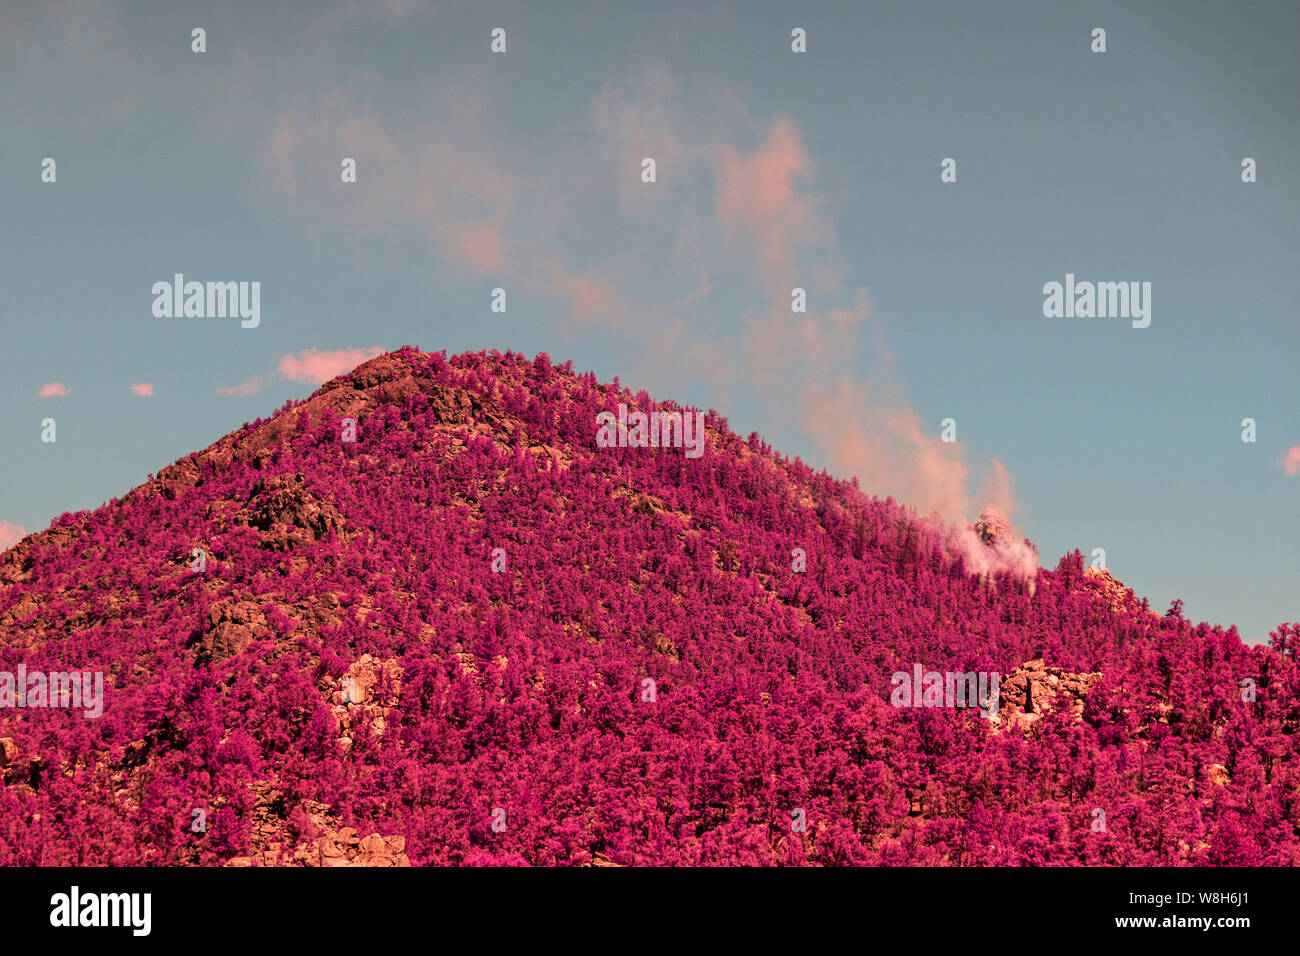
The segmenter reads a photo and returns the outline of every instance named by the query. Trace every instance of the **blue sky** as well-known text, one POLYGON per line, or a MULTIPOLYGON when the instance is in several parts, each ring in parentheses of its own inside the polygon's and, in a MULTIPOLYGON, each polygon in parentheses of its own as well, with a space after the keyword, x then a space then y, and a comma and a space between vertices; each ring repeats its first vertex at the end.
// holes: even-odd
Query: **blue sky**
POLYGON ((7 4, 0 12, 0 221, 0 528, 39 530, 64 511, 97 507, 170 462, 314 389, 320 375, 371 348, 538 350, 655 395, 719 409, 741 435, 757 429, 777 448, 915 506, 971 521, 986 503, 1003 506, 1051 567, 1065 550, 1103 548, 1111 570, 1161 610, 1181 596, 1187 613, 1263 639, 1278 622, 1297 619, 1299 475, 1288 475, 1282 459, 1300 440, 1297 303, 1297 7, 1270 3, 1085 4, 827 3, 391 3, 361 4, 7 4), (196 281, 260 281, 262 320, 155 318, 151 287, 179 272, 196 281), (1043 285, 1077 279, 1152 283, 1151 323, 1043 317, 1043 285), (790 312, 792 287, 807 289, 808 314, 790 312), (341 158, 357 159, 357 183, 341 183, 341 158), (959 442, 940 444, 941 420, 952 417, 959 442), (939 182, 944 157, 957 160, 957 182, 939 182), (792 28, 807 30, 807 53, 791 52, 792 28), (1256 159, 1258 182, 1241 182, 1242 158, 1256 159), (506 53, 489 50, 492 28, 506 29, 506 53), (494 287, 507 290, 507 312, 489 310, 494 287), (1256 419, 1257 442, 1241 442, 1242 418, 1256 419), (192 28, 206 29, 206 53, 191 52, 192 28), (43 158, 56 159, 57 182, 41 182, 43 158), (57 442, 41 442, 43 418, 56 419, 57 442), (1106 29, 1106 53, 1091 52, 1093 28, 1106 29), (641 181, 645 156, 656 159, 656 182, 641 181))

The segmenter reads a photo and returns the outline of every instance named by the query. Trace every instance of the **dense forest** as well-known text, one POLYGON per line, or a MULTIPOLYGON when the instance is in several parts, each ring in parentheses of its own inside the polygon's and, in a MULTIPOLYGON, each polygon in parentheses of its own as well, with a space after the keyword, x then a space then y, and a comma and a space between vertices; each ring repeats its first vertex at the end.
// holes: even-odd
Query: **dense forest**
POLYGON ((1236 632, 1184 620, 1179 601, 1162 613, 1072 552, 1034 573, 974 568, 945 525, 773 451, 756 433, 743 440, 711 409, 700 458, 673 447, 597 447, 598 412, 684 410, 536 356, 425 353, 409 347, 377 358, 173 465, 96 511, 66 514, 0 556, 0 671, 103 672, 108 696, 101 718, 63 707, 0 709, 0 865, 283 863, 332 826, 398 837, 414 865, 752 864, 803 865, 1293 865, 1300 861, 1300 625, 1279 625, 1267 647, 1245 646, 1236 632), (1043 687, 1001 701, 1001 721, 961 707, 893 707, 890 675, 914 669, 1012 674, 1028 664, 1079 689, 1073 706, 1041 704, 1043 687))

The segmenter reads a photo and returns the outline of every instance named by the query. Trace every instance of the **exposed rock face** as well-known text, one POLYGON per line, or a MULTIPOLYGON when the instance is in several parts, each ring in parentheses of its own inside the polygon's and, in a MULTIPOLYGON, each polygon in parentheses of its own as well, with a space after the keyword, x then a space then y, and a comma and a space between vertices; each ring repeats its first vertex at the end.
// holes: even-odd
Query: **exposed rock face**
POLYGON ((408 867, 412 865, 405 851, 405 837, 398 835, 385 837, 375 833, 361 838, 354 827, 345 827, 318 837, 315 841, 289 849, 279 842, 271 840, 258 854, 232 858, 226 865, 234 867, 267 866, 347 867, 408 867))
POLYGON ((0 788, 10 787, 31 792, 31 780, 38 778, 45 765, 44 759, 39 755, 32 756, 31 759, 19 759, 25 757, 15 738, 11 737, 0 738, 0 788))
POLYGON ((1015 537, 1010 524, 1002 515, 993 509, 987 507, 981 513, 974 526, 975 532, 986 546, 993 546, 1000 542, 1015 542, 1015 537))
POLYGON ((1134 593, 1106 569, 1090 567, 1085 569, 1084 573, 1087 579, 1093 583, 1097 590, 1099 598, 1113 611, 1120 611, 1130 607, 1136 607, 1137 603, 1134 593))
POLYGON ((384 837, 376 833, 361 838, 353 827, 346 827, 336 832, 319 838, 314 846, 319 856, 314 860, 309 856, 304 863, 309 866, 344 867, 410 867, 410 861, 405 852, 405 838, 399 835, 384 837))
POLYGON ((187 490, 199 484, 201 480, 199 466, 191 456, 180 460, 160 470, 154 478, 163 496, 169 500, 174 500, 187 490))
POLYGON ((390 711, 400 700, 402 668, 400 659, 380 660, 366 654, 350 666, 330 698, 333 714, 340 728, 339 745, 346 751, 351 748, 355 728, 367 724, 376 736, 383 736, 390 711))
POLYGON ((269 785, 260 783, 253 786, 257 799, 253 815, 251 838, 252 852, 248 855, 232 857, 225 865, 233 867, 275 866, 340 867, 408 867, 412 864, 405 850, 405 838, 400 835, 383 836, 375 833, 362 837, 353 826, 337 828, 327 805, 308 800, 301 805, 312 833, 293 845, 283 841, 284 803, 282 794, 269 785))
POLYGON ((1300 779, 1298 755, 1269 743, 1295 736, 1297 672, 1292 654, 1245 646, 1217 629, 1109 608, 1102 597, 1121 585, 1070 556, 1061 572, 1041 569, 1032 548, 991 511, 963 528, 927 519, 735 435, 711 412, 706 457, 690 463, 678 449, 599 449, 593 415, 637 396, 538 360, 478 353, 448 359, 404 349, 329 382, 308 399, 230 434, 97 511, 65 515, 0 555, 0 669, 104 670, 107 716, 96 722, 69 708, 0 707, 0 817, 0 864, 323 866, 482 865, 1092 865, 1104 849, 1107 865, 1216 865, 1300 859, 1300 838, 1268 821, 1285 818, 1283 781, 1300 779), (1006 667, 990 721, 958 708, 916 712, 886 705, 895 667, 920 660, 941 668, 1006 667), (1080 661, 1107 675, 1107 706, 1133 720, 1073 721, 1098 678, 1030 661, 1046 652, 1066 667, 1080 661), (1162 812, 1187 832, 1157 853, 1129 823, 1162 812), (1090 810, 1126 806, 1124 840, 1090 837, 1090 810), (1236 687, 1268 677, 1268 706, 1238 707, 1236 687), (1167 771, 1154 787, 1140 752, 1155 745, 1167 771), (1044 841, 1023 839, 1051 814, 1066 822, 1044 841), (917 759, 940 744, 964 769, 917 759), (792 807, 807 809, 807 834, 783 826, 792 807), (1215 834, 1232 832, 1254 841, 1240 852, 1215 834), (971 780, 984 792, 978 821, 971 815, 971 780), (509 831, 490 828, 497 806, 509 810, 509 831), (343 442, 339 423, 356 418, 357 442, 343 442), (1259 732, 1229 734, 1244 712, 1259 732), (495 547, 508 551, 507 574, 493 569, 495 547))
POLYGON ((198 654, 201 660, 221 662, 243 651, 259 634, 267 629, 266 617, 261 608, 255 601, 224 600, 209 607, 209 628, 199 641, 198 654))
POLYGON ((1038 721, 1045 712, 1061 706, 1068 707, 1076 717, 1081 717, 1084 700, 1093 687, 1104 676, 1099 672, 1077 673, 1063 671, 1060 667, 1047 666, 1042 659, 1035 659, 1019 666, 1015 670, 1001 678, 999 690, 999 708, 1003 726, 1030 726, 1038 721))
POLYGON ((323 539, 332 531, 344 538, 345 524, 343 516, 331 503, 321 501, 306 488, 304 475, 300 473, 267 476, 258 480, 253 487, 249 504, 237 520, 263 531, 262 546, 271 550, 282 551, 323 539))
POLYGON ((13 624, 22 625, 40 609, 40 603, 36 597, 30 594, 26 594, 21 597, 18 602, 0 617, 0 624, 9 625, 13 624))

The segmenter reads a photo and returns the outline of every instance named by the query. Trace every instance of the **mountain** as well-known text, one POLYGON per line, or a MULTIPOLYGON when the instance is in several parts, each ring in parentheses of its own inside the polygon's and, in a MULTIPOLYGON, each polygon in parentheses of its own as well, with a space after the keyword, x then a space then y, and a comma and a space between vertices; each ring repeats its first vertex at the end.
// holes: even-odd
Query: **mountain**
POLYGON ((999 548, 1033 551, 990 512, 970 528, 950 528, 733 434, 717 411, 705 413, 698 455, 678 440, 696 413, 549 362, 508 353, 427 354, 408 347, 376 358, 161 471, 140 487, 92 512, 68 513, 0 555, 0 863, 268 865, 1007 864, 1295 864, 1300 861, 1300 675, 1294 657, 1300 625, 1281 625, 1269 647, 1246 647, 1234 631, 1184 621, 1179 601, 1163 615, 1073 551, 1050 570, 998 563, 999 548), (83 673, 81 708, 40 706, 72 689, 59 674, 83 673), (640 447, 641 412, 654 416, 661 447, 640 447), (92 674, 103 674, 102 716, 91 699, 92 674))

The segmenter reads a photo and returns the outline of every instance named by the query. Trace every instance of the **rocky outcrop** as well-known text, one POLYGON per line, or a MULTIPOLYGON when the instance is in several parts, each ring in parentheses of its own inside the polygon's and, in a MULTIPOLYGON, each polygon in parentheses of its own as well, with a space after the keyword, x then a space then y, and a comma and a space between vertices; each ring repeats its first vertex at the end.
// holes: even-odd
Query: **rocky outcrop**
POLYGON ((1140 603, 1132 590, 1105 568, 1089 567, 1084 570, 1084 578, 1094 589, 1096 597, 1112 611, 1117 612, 1126 610, 1135 611, 1140 610, 1140 603))
POLYGON ((411 862, 405 851, 405 839, 402 835, 384 836, 374 833, 361 838, 354 827, 344 827, 320 836, 310 843, 300 845, 290 850, 279 841, 269 841, 258 854, 234 857, 225 865, 233 867, 274 866, 338 867, 411 867, 411 862))
POLYGON ((22 625, 35 616, 40 609, 41 604, 35 595, 29 593, 23 595, 9 608, 0 617, 0 625, 22 625))
POLYGON ((311 830, 294 845, 284 841, 284 796, 266 782, 252 786, 257 798, 250 835, 251 853, 229 859, 226 865, 232 867, 278 866, 337 867, 410 867, 411 862, 406 852, 405 837, 400 835, 383 836, 377 832, 362 837, 354 826, 337 827, 328 806, 314 801, 305 801, 300 805, 311 830))
POLYGON ((40 775, 46 764, 44 758, 39 755, 24 755, 14 737, 0 738, 0 786, 12 788, 20 792, 34 792, 35 785, 39 782, 40 775))
POLYGON ((1025 663, 1001 678, 999 689, 999 717, 1003 727, 1032 726, 1048 711, 1062 707, 1068 708, 1076 718, 1081 717, 1085 698, 1103 676, 1100 672, 1077 673, 1046 665, 1043 659, 1035 659, 1025 663))
POLYGON ((340 730, 339 743, 345 753, 351 748, 355 729, 363 725, 368 726, 375 736, 382 736, 386 728, 389 714, 400 698, 402 671, 401 660, 381 660, 366 654, 350 666, 347 672, 338 682, 330 698, 333 713, 340 730))
POLYGON ((243 651, 254 639, 267 629, 266 617, 258 602, 248 600, 238 601, 231 599, 216 603, 209 608, 209 627, 199 640, 197 653, 200 660, 219 663, 243 651))
POLYGON ((174 500, 189 489, 201 483, 200 470, 195 458, 191 456, 179 460, 172 465, 159 470, 155 478, 155 483, 163 496, 169 500, 174 500))
POLYGON ((987 507, 981 513, 973 527, 981 542, 987 546, 994 546, 1003 542, 1012 543, 1016 540, 1010 524, 1000 513, 993 509, 987 507))
POLYGON ((409 867, 411 863, 405 851, 405 837, 398 835, 385 837, 375 833, 361 838, 355 828, 345 827, 340 830, 318 838, 314 846, 315 854, 309 852, 303 863, 308 866, 339 867, 409 867))
POLYGON ((304 475, 300 473, 267 476, 256 481, 252 489, 249 503, 236 519, 237 523, 250 525, 262 532, 262 546, 271 550, 284 551, 325 538, 332 532, 346 541, 345 521, 338 509, 328 502, 320 500, 306 488, 304 475))

